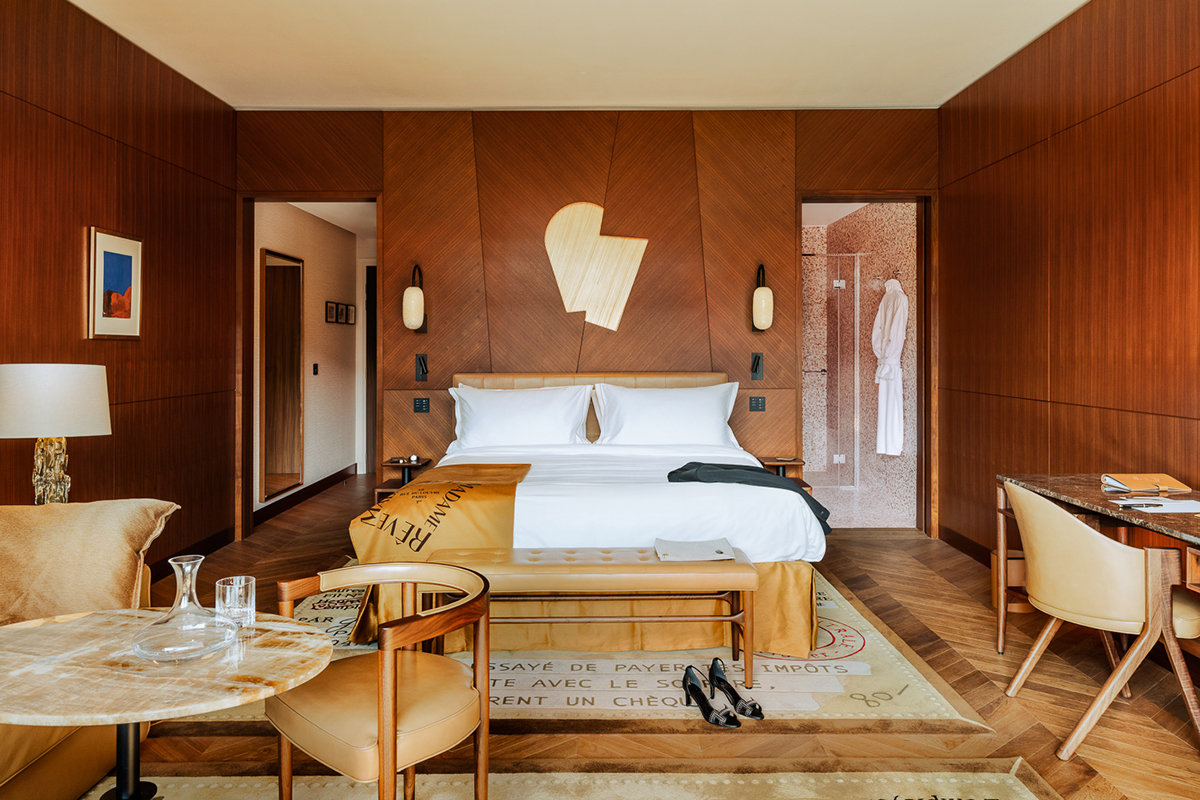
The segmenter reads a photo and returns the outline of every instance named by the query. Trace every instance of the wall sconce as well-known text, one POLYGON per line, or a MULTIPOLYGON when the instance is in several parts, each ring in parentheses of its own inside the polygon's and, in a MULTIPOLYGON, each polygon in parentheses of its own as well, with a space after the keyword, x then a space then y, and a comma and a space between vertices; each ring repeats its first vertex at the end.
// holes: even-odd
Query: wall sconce
POLYGON ((403 320, 405 327, 418 333, 427 333, 427 316, 425 309, 423 291, 423 274, 419 265, 414 265, 411 284, 405 291, 403 296, 402 309, 403 320))
POLYGON ((103 365, 21 363, 0 365, 0 439, 36 438, 33 480, 36 504, 67 503, 71 482, 66 472, 67 458, 65 437, 111 435, 106 369, 103 365))
POLYGON ((752 308, 752 323, 754 331, 764 331, 771 327, 773 320, 773 292, 765 283, 765 266, 760 264, 757 273, 757 287, 753 293, 752 308))

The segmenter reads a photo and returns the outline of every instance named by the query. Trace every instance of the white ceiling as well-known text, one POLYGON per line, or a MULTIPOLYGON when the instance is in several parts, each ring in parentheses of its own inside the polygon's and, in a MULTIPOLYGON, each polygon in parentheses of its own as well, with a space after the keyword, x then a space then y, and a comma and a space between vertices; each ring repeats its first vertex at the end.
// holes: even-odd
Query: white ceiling
POLYGON ((496 109, 501 108, 750 108, 937 107, 1083 4, 1081 0, 603 0, 114 0, 72 0, 77 5, 236 108, 496 109))
POLYGON ((355 234, 362 239, 377 239, 376 226, 377 221, 376 204, 372 202, 293 202, 293 206, 355 234))
POLYGON ((866 203, 802 203, 801 224, 806 227, 811 226, 825 227, 867 205, 866 203))

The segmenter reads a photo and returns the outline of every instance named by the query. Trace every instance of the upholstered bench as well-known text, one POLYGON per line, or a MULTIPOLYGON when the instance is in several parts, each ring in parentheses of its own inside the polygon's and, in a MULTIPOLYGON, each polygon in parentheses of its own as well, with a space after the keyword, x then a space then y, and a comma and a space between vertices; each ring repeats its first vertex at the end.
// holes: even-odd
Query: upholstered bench
POLYGON ((745 651, 745 686, 752 687, 753 639, 753 597, 759 582, 757 569, 741 550, 736 549, 733 561, 660 561, 653 548, 558 548, 524 549, 484 548, 480 549, 442 549, 431 554, 429 561, 460 565, 485 575, 491 584, 491 601, 498 602, 573 600, 719 600, 729 604, 729 614, 609 616, 491 617, 492 624, 536 623, 653 622, 716 621, 730 623, 733 660, 745 651))

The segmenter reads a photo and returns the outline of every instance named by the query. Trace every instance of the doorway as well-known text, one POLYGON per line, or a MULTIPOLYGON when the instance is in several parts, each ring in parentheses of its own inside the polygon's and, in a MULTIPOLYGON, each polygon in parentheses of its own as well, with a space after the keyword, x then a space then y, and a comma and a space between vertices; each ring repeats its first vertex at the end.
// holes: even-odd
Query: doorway
MULTIPOLYGON (((921 528, 922 408, 920 325, 923 291, 923 218, 920 201, 810 202, 806 197, 801 210, 802 242, 802 325, 800 334, 802 425, 805 480, 814 486, 814 495, 831 510, 830 524, 844 528, 921 528), (876 373, 879 363, 872 345, 873 327, 886 294, 899 290, 907 307, 904 343, 898 363, 902 374, 902 445, 897 453, 879 452, 880 402, 876 373)), ((887 307, 897 305, 894 294, 887 307)))

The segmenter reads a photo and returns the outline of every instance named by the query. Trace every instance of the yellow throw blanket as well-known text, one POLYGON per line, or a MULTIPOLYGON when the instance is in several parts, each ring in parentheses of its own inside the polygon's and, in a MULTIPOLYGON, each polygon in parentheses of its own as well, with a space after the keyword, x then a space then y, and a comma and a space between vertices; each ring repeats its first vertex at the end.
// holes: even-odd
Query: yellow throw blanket
MULTIPOLYGON (((516 486, 530 470, 529 464, 466 464, 431 468, 352 522, 349 531, 359 562, 364 564, 399 561, 426 561, 430 554, 444 548, 468 548, 511 547, 516 486)), ((359 643, 375 639, 378 620, 393 620, 405 615, 399 586, 383 586, 375 609, 370 602, 365 604, 351 638, 359 643)))

